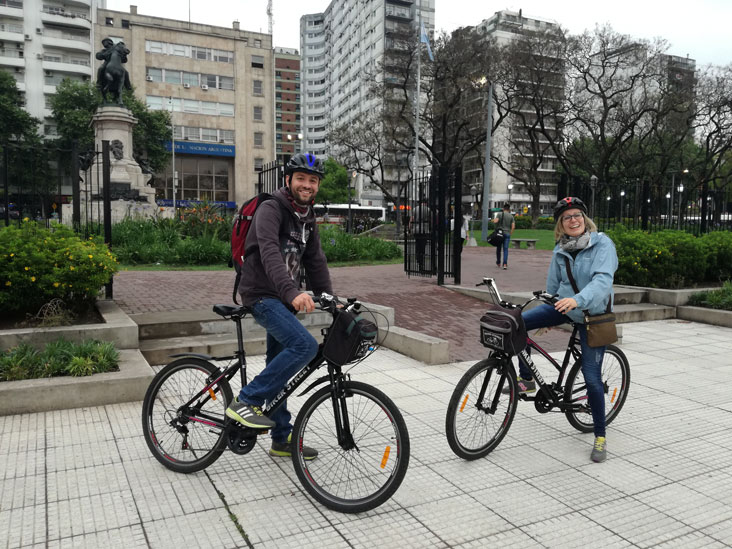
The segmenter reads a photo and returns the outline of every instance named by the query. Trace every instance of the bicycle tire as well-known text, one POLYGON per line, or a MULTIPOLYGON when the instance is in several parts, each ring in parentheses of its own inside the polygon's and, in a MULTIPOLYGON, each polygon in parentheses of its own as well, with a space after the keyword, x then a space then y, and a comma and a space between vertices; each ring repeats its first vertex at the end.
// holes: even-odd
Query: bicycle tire
MULTIPOLYGON (((606 394, 610 397, 605 399, 606 425, 610 424, 617 416, 621 410, 627 397, 630 383, 630 368, 628 360, 622 351, 616 345, 608 345, 605 352, 601 368, 601 373, 606 394)), ((581 375, 581 358, 573 366, 568 375, 564 390, 564 403, 587 402, 587 396, 584 379, 581 375)), ((576 429, 584 433, 593 432, 594 424, 589 406, 583 411, 566 410, 565 414, 570 424, 576 429)))
POLYGON ((337 439, 334 406, 332 395, 332 387, 323 387, 307 400, 298 414, 293 431, 293 462, 296 473, 303 486, 314 499, 330 509, 345 513, 357 513, 373 509, 387 501, 399 487, 407 471, 410 454, 409 435, 402 415, 392 400, 379 390, 367 384, 355 381, 344 381, 343 386, 351 431, 356 448, 343 450, 337 439), (301 448, 306 445, 316 448, 319 453, 317 459, 305 461, 301 448))
MULTIPOLYGON (((192 473, 206 468, 218 458, 224 450, 227 442, 225 429, 218 429, 206 424, 184 419, 178 426, 187 430, 187 438, 171 423, 174 417, 178 415, 178 409, 206 386, 208 378, 221 373, 214 365, 204 360, 189 357, 173 361, 158 372, 147 389, 142 408, 142 427, 145 440, 154 457, 167 468, 180 473, 192 473)), ((225 421, 225 411, 232 398, 232 391, 227 380, 223 379, 213 388, 215 399, 207 396, 199 401, 202 410, 225 421)))
POLYGON ((485 456, 497 447, 508 431, 515 416, 518 399, 518 386, 514 369, 510 362, 491 357, 473 365, 462 377, 456 386, 448 404, 445 427, 447 439, 450 447, 456 455, 466 460, 474 460, 485 456), (478 408, 477 399, 487 376, 486 391, 482 402, 496 407, 494 413, 478 408), (507 394, 499 393, 507 382, 511 391, 507 394), (505 372, 506 377, 503 384, 499 383, 505 372))

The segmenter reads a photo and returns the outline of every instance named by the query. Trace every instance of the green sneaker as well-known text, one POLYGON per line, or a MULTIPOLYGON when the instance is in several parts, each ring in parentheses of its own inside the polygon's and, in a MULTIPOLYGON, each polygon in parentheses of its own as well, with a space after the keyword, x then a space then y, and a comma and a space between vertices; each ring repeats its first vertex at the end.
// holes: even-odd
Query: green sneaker
MULTIPOLYGON (((536 392, 536 382, 533 380, 526 380, 518 376, 517 384, 519 389, 519 394, 525 394, 532 393, 536 392)), ((510 394, 510 388, 507 383, 506 385, 502 390, 502 394, 510 394)))
MULTIPOLYGON (((291 432, 288 436, 287 442, 279 443, 273 440, 269 454, 275 457, 292 457, 292 449, 291 432)), ((312 448, 303 445, 303 458, 307 461, 316 459, 318 455, 318 451, 312 448)))
POLYGON ((226 416, 249 428, 268 430, 275 427, 276 423, 262 413, 261 408, 250 405, 244 402, 240 402, 237 397, 230 404, 226 411, 226 416))
POLYGON ((601 462, 605 461, 607 456, 606 439, 605 437, 596 437, 591 455, 591 460, 594 462, 601 462))

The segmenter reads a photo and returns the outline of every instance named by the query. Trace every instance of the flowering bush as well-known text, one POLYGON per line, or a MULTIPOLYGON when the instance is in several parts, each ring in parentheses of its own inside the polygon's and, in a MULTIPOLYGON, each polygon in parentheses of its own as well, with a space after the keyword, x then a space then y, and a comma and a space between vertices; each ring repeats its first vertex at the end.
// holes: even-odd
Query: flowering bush
POLYGON ((0 310, 9 313, 36 313, 41 306, 55 298, 61 299, 71 308, 93 303, 100 288, 109 281, 117 270, 117 262, 100 237, 91 237, 87 240, 82 240, 68 227, 56 224, 49 229, 41 226, 35 222, 26 220, 19 226, 0 227, 0 310))
POLYGON ((213 237, 223 241, 228 241, 231 234, 232 221, 230 217, 223 213, 221 208, 207 203, 203 203, 199 205, 182 210, 179 215, 180 227, 180 232, 183 236, 192 237, 213 237))

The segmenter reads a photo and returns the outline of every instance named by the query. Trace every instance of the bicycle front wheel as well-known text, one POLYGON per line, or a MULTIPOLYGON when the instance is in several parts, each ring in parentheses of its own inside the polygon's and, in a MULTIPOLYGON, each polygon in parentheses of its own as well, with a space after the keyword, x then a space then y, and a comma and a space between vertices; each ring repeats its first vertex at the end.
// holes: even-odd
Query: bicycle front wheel
POLYGON ((200 392, 220 374, 219 370, 209 362, 191 357, 186 357, 174 361, 158 372, 151 383, 144 398, 142 412, 142 425, 145 440, 154 457, 166 467, 176 472, 191 473, 204 469, 220 456, 226 445, 225 429, 221 427, 225 420, 225 411, 232 398, 232 391, 226 379, 221 380, 188 406, 183 406, 200 392))
MULTIPOLYGON (((608 345, 605 352, 601 368, 601 373, 605 397, 605 421, 608 426, 617 416, 622 408, 627 397, 630 381, 630 367, 627 358, 619 348, 613 345, 608 345)), ((571 369, 565 386, 564 401, 566 403, 583 405, 579 410, 567 410, 565 414, 570 424, 579 431, 586 433, 593 432, 594 424, 588 399, 584 377, 581 373, 581 358, 571 369)))
POLYGON ((321 388, 304 404, 296 419, 293 431, 293 464, 299 480, 314 499, 333 510, 346 513, 356 513, 376 508, 390 498, 400 485, 408 468, 410 449, 407 427, 398 408, 384 393, 369 385, 354 381, 344 381, 343 396, 333 397, 331 386, 321 388), (316 459, 306 462, 301 452, 304 446, 314 447, 320 453, 316 459))
POLYGON ((472 366, 459 381, 450 399, 446 416, 446 435, 450 447, 457 456, 467 460, 473 460, 483 457, 492 451, 501 441, 508 431, 516 413, 518 398, 518 387, 513 366, 508 362, 491 357, 472 366), (506 387, 507 393, 501 392, 506 387))

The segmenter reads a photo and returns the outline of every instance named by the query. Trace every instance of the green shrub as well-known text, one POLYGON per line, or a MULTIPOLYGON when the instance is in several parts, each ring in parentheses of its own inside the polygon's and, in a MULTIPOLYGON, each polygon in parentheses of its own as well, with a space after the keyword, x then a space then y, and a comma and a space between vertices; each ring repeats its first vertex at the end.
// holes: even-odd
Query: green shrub
POLYGON ((73 376, 90 375, 118 369, 119 353, 112 343, 89 340, 77 344, 61 339, 48 343, 41 352, 26 343, 7 351, 0 353, 0 381, 8 381, 69 375, 73 376))
MULTIPOLYGON (((516 229, 531 229, 532 225, 531 224, 532 220, 531 216, 520 215, 516 215, 514 218, 516 229)), ((553 230, 555 226, 555 223, 552 217, 538 217, 536 229, 542 229, 553 230)))
POLYGON ((80 239, 70 228, 56 224, 47 229, 32 221, 25 221, 19 226, 0 227, 0 288, 0 309, 7 313, 35 313, 44 304, 56 298, 79 307, 93 303, 100 288, 110 280, 118 268, 116 261, 100 237, 91 237, 87 240, 80 239))
POLYGON ((728 233, 712 233, 698 237, 685 232, 669 230, 652 233, 627 229, 620 225, 607 233, 614 242, 618 253, 619 267, 615 277, 615 283, 628 285, 667 288, 691 287, 706 282, 715 282, 732 276, 732 236, 728 233))
POLYGON ((687 304, 697 306, 732 311, 732 281, 727 280, 719 290, 708 291, 696 293, 690 296, 687 304))
POLYGON ((340 227, 332 226, 320 226, 320 236, 322 247, 328 261, 333 262, 385 260, 401 257, 401 250, 395 243, 370 236, 356 236, 348 234, 340 227))
POLYGON ((223 212, 220 207, 206 203, 200 205, 182 210, 179 215, 179 220, 180 234, 184 236, 195 238, 200 237, 213 237, 219 240, 229 242, 233 220, 223 212))

